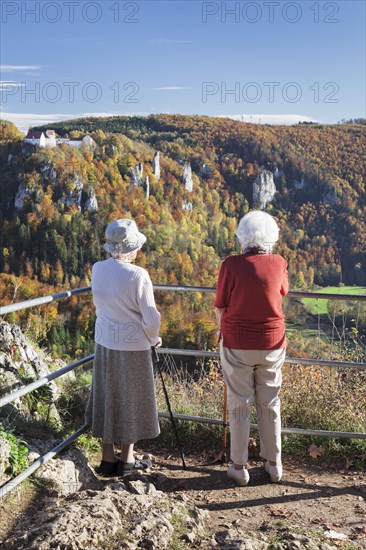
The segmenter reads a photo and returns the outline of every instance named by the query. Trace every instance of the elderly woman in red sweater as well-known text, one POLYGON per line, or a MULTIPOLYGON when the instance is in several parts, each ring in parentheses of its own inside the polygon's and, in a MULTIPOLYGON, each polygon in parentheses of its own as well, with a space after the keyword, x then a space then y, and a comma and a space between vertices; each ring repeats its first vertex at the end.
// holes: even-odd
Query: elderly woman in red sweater
POLYGON ((281 385, 281 370, 285 360, 286 346, 284 315, 282 308, 282 296, 288 293, 288 277, 286 260, 278 254, 273 254, 272 249, 278 239, 279 229, 274 219, 269 214, 259 211, 251 211, 241 219, 236 233, 242 248, 242 254, 228 257, 222 264, 219 275, 215 305, 215 313, 222 334, 220 354, 224 377, 227 385, 228 409, 231 438, 231 463, 227 471, 228 476, 241 486, 247 485, 249 481, 249 473, 247 468, 251 410, 255 402, 260 438, 260 447, 261 455, 265 461, 265 468, 273 483, 280 481, 282 476, 281 449, 281 426, 279 393, 281 385))

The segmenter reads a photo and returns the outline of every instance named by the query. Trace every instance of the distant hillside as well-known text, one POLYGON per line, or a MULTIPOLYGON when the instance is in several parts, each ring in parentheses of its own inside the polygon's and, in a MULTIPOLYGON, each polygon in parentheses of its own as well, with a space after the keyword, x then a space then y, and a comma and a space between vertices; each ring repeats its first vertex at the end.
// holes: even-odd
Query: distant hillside
MULTIPOLYGON (((193 241, 199 236, 200 245, 212 245, 220 257, 233 251, 233 239, 227 237, 225 229, 232 231, 238 218, 253 205, 253 183, 257 175, 266 170, 278 175, 273 179, 278 192, 265 208, 277 217, 282 228, 281 250, 290 260, 294 283, 300 284, 304 276, 305 283, 312 283, 308 267, 314 267, 314 279, 317 284, 364 284, 365 262, 365 222, 366 126, 361 124, 276 126, 256 125, 215 118, 177 115, 159 115, 147 117, 120 117, 79 119, 41 127, 37 129, 53 128, 61 136, 81 137, 90 133, 98 146, 92 158, 70 153, 71 160, 61 169, 61 152, 36 152, 27 162, 25 177, 29 177, 29 171, 37 172, 37 164, 46 156, 56 167, 58 186, 75 172, 84 171, 85 178, 94 189, 100 208, 98 219, 111 213, 115 207, 123 214, 126 207, 132 216, 142 216, 138 211, 145 203, 142 188, 131 189, 131 169, 140 162, 144 163, 151 182, 151 200, 145 202, 162 210, 160 220, 162 228, 171 215, 177 224, 183 217, 188 226, 200 217, 193 241), (182 212, 182 205, 187 199, 182 183, 182 166, 185 161, 190 162, 195 183, 192 198, 194 205, 193 213, 182 212), (162 175, 158 184, 150 172, 154 150, 161 153, 162 175), (132 199, 141 197, 139 209, 132 199), (128 201, 121 209, 121 199, 128 201), (201 172, 204 164, 208 171, 201 172)), ((152 219, 145 211, 140 223, 148 226, 152 219)), ((168 223, 175 241, 179 227, 168 223)), ((87 240, 87 247, 94 248, 91 235, 87 240)), ((176 276, 182 283, 182 276, 177 272, 176 276)), ((43 180, 42 189, 48 183, 43 180)), ((12 190, 18 184, 13 181, 12 190)))
MULTIPOLYGON (((288 259, 292 288, 310 288, 314 285, 365 285, 366 261, 365 179, 366 169, 366 126, 361 124, 276 126, 256 125, 203 116, 160 115, 147 117, 120 117, 79 119, 37 128, 53 128, 59 136, 79 139, 89 134, 94 144, 74 149, 64 144, 52 149, 41 149, 25 145, 12 123, 2 122, 0 154, 3 167, 1 186, 1 217, 2 252, 0 270, 8 276, 13 275, 57 288, 88 283, 92 264, 105 256, 101 246, 106 223, 118 217, 133 217, 149 240, 138 261, 149 269, 155 283, 215 285, 221 260, 228 255, 239 251, 234 232, 238 221, 250 208, 261 206, 277 218, 281 230, 278 251, 288 259)), ((210 302, 201 302, 197 295, 182 296, 177 300, 165 295, 165 330, 175 333, 185 341, 194 341, 198 326, 206 332, 214 328, 210 302), (177 328, 184 318, 186 328, 184 333, 177 328)), ((7 279, 1 300, 8 301, 12 296, 12 287, 7 279)), ((91 320, 81 318, 77 323, 90 325, 91 320)))

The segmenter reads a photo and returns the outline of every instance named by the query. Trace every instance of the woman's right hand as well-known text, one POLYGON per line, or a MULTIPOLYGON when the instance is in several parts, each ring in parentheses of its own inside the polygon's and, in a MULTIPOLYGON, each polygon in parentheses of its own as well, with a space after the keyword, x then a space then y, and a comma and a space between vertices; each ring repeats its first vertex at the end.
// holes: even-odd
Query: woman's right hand
POLYGON ((158 337, 158 342, 151 347, 158 348, 162 346, 162 341, 161 337, 158 337))
POLYGON ((214 309, 215 311, 216 321, 219 328, 221 331, 221 321, 223 313, 225 312, 227 308, 219 308, 215 307, 214 309))

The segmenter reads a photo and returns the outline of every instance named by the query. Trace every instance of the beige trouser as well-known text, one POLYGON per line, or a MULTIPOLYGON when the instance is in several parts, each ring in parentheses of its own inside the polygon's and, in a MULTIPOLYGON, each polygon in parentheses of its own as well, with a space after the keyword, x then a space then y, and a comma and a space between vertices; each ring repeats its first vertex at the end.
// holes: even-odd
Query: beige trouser
POLYGON ((224 376, 227 386, 228 413, 231 437, 231 458, 234 463, 245 465, 248 460, 248 446, 252 405, 255 403, 260 437, 260 453, 263 458, 281 464, 281 425, 279 392, 281 386, 282 374, 281 369, 285 359, 286 349, 268 350, 241 350, 224 348, 221 341, 221 362, 224 376))

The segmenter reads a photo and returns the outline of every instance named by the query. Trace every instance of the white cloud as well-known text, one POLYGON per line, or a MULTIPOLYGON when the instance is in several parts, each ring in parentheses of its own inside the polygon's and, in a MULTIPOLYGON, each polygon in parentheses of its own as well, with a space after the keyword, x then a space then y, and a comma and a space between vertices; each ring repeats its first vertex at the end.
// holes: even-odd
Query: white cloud
POLYGON ((184 90, 189 90, 193 88, 181 86, 167 86, 165 87, 158 87, 152 88, 152 90, 159 91, 167 91, 184 90))
POLYGON ((224 114, 226 115, 217 115, 217 117, 222 118, 229 118, 234 120, 256 124, 286 125, 291 125, 296 124, 299 122, 322 122, 306 115, 288 114, 279 115, 259 114, 252 114, 254 115, 244 114, 230 115, 224 114))
POLYGON ((26 85, 23 83, 18 82, 14 81, 0 81, 0 90, 3 89, 5 89, 10 86, 22 87, 26 85))
POLYGON ((0 71, 5 72, 28 71, 38 71, 42 68, 38 65, 0 65, 0 71))
MULTIPOLYGON (((56 114, 14 113, 0 111, 1 119, 9 120, 15 124, 21 131, 26 132, 29 127, 59 122, 65 120, 69 120, 87 117, 101 117, 124 116, 149 116, 151 112, 91 112, 68 114, 56 114)), ((257 124, 282 124, 287 125, 296 124, 301 121, 312 122, 322 122, 308 116, 296 115, 250 115, 244 114, 242 115, 216 115, 222 118, 230 118, 235 120, 257 124)), ((164 108, 158 112, 170 114, 173 110, 169 108, 164 108)))

